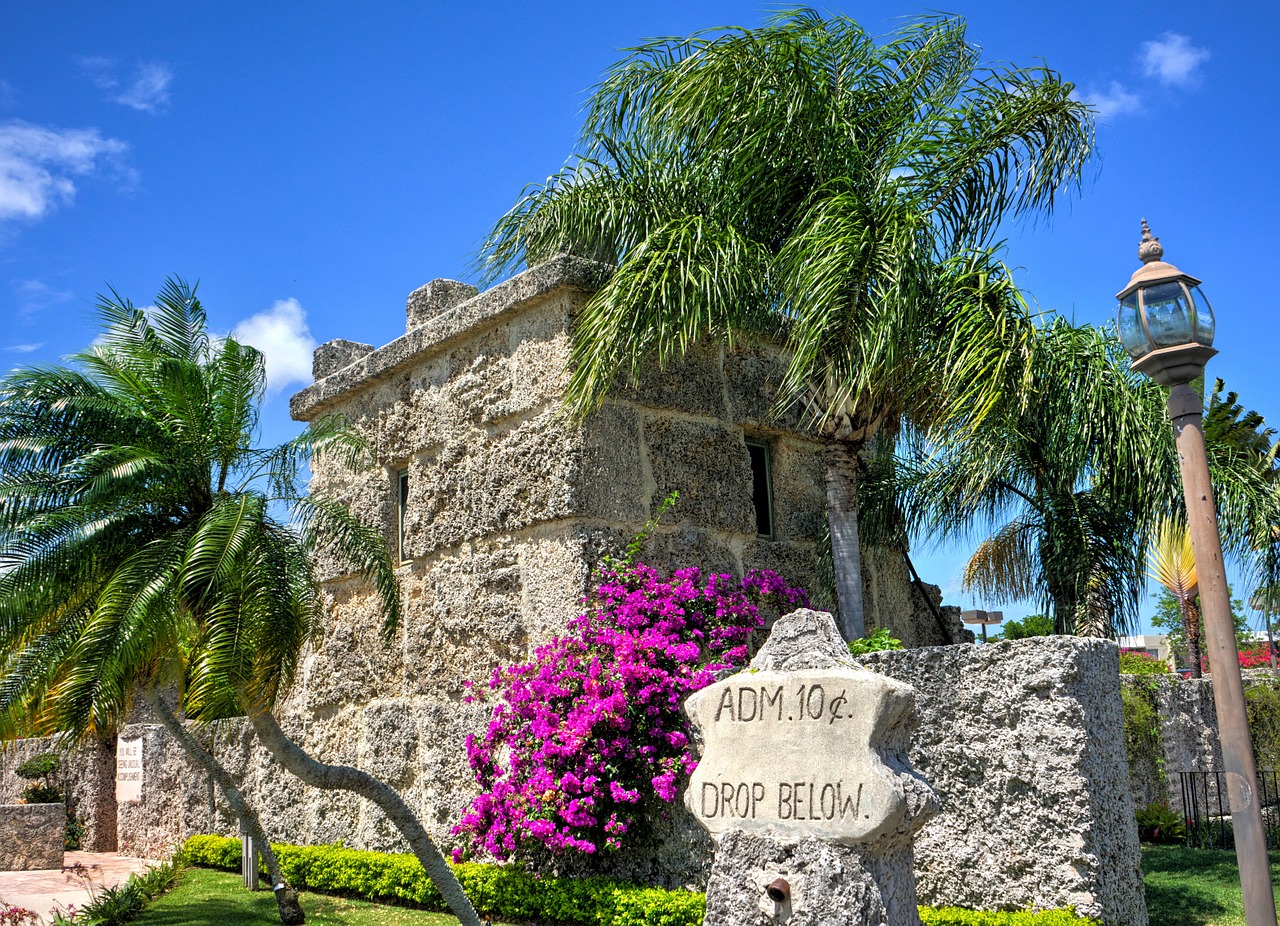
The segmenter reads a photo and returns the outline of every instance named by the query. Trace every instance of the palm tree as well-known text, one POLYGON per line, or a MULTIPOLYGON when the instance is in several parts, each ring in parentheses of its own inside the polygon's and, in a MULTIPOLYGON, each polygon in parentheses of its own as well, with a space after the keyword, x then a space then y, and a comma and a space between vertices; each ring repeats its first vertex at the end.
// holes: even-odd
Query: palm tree
POLYGON ((1150 503, 1148 461, 1168 425, 1152 420, 1154 406, 1164 407, 1159 387, 1129 373, 1118 341, 1106 331, 1088 326, 1075 327, 1058 317, 1040 329, 1024 375, 1037 386, 1016 401, 1007 402, 977 426, 916 447, 902 458, 894 476, 900 506, 912 531, 936 539, 981 539, 964 572, 964 587, 996 605, 1033 598, 1052 615, 1056 633, 1090 632, 1108 635, 1136 623, 1141 586, 1142 510, 1150 503))
MULTIPOLYGON (((1056 633, 1090 633, 1112 636, 1135 628, 1144 580, 1143 555, 1162 518, 1185 518, 1176 448, 1167 418, 1165 389, 1129 370, 1129 362, 1111 328, 1078 327, 1056 317, 1040 328, 1024 374, 1037 388, 1006 404, 969 430, 913 447, 890 473, 891 489, 879 489, 875 496, 895 498, 911 531, 935 538, 980 540, 964 571, 964 587, 994 604, 1034 599, 1052 614, 1056 633)), ((1280 510, 1267 458, 1229 422, 1237 416, 1211 399, 1206 419, 1215 422, 1207 446, 1226 550, 1257 576, 1270 575, 1269 532, 1280 510)))
MULTIPOLYGON (((300 652, 318 628, 323 614, 311 571, 312 552, 324 548, 374 583, 393 633, 399 616, 399 592, 385 539, 334 501, 302 494, 298 472, 316 453, 355 466, 365 451, 359 439, 338 419, 322 420, 279 448, 256 448, 257 408, 265 383, 262 355, 232 338, 212 341, 193 287, 170 279, 148 312, 113 294, 99 304, 105 330, 93 348, 72 357, 73 366, 16 370, 0 386, 0 576, 0 736, 32 716, 42 728, 82 735, 116 728, 126 716, 136 687, 172 734, 211 772, 243 819, 246 811, 224 771, 186 735, 161 694, 175 688, 186 716, 202 722, 246 713, 268 752, 310 784, 350 789, 379 804, 407 840, 462 922, 478 926, 477 915, 425 830, 394 791, 359 770, 317 764, 287 739, 269 713, 294 679, 300 652)), ((281 882, 267 841, 249 818, 277 884, 281 882)))
POLYGON ((617 264, 614 274, 583 310, 575 328, 568 401, 579 414, 597 407, 619 379, 634 381, 646 364, 669 362, 710 338, 732 345, 753 337, 780 342, 788 364, 778 398, 778 410, 801 405, 825 442, 828 513, 842 632, 850 639, 864 634, 858 525, 858 457, 882 431, 927 427, 960 413, 979 419, 1009 386, 1009 359, 1028 349, 1032 334, 1027 314, 993 248, 996 229, 1007 216, 1051 210, 1060 191, 1077 183, 1092 148, 1092 116, 1050 69, 983 68, 959 18, 937 17, 914 22, 879 45, 851 20, 803 10, 782 14, 758 30, 724 28, 642 45, 611 69, 590 100, 578 160, 526 194, 492 229, 479 260, 489 279, 567 251, 617 264))
POLYGON ((1166 588, 1177 604, 1181 618, 1192 678, 1202 678, 1202 667, 1200 637, 1200 617, 1198 603, 1198 578, 1190 534, 1185 523, 1165 518, 1156 532, 1153 546, 1147 551, 1148 574, 1166 588))

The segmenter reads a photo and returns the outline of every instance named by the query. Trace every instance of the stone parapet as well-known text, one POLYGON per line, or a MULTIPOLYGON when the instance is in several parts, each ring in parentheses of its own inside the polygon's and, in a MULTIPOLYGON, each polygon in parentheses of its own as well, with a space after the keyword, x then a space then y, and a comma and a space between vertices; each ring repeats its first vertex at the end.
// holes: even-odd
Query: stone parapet
POLYGON ((0 804, 0 870, 15 871, 57 869, 62 868, 66 820, 66 805, 61 803, 51 804, 0 804))
POLYGON ((886 652, 863 657, 864 665, 914 686, 919 723, 910 751, 912 765, 934 786, 943 810, 925 825, 915 844, 917 883, 921 904, 987 909, 1072 907, 1111 926, 1144 926, 1147 922, 1136 825, 1124 749, 1117 648, 1110 640, 1068 637, 1039 637, 1025 640, 886 652))
POLYGON ((479 295, 438 314, 386 345, 373 351, 294 395, 290 402, 290 412, 295 421, 311 420, 329 410, 333 403, 431 353, 445 349, 455 340, 490 323, 516 306, 566 287, 593 292, 606 279, 611 268, 593 261, 564 256, 530 269, 479 295))

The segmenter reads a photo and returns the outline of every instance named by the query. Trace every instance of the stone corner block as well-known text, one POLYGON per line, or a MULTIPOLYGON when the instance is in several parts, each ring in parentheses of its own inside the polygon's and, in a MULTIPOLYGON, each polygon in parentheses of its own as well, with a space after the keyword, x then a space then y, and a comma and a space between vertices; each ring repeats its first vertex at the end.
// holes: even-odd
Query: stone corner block
POLYGON ((0 805, 0 871, 16 871, 58 869, 62 868, 66 822, 66 805, 62 803, 0 805))
POLYGON ((318 381, 373 352, 373 345, 342 339, 333 339, 318 346, 313 353, 313 378, 318 381))
POLYGON ((445 278, 437 278, 415 290, 408 296, 406 304, 406 332, 424 324, 432 318, 459 305, 476 296, 479 292, 477 287, 458 281, 445 278))

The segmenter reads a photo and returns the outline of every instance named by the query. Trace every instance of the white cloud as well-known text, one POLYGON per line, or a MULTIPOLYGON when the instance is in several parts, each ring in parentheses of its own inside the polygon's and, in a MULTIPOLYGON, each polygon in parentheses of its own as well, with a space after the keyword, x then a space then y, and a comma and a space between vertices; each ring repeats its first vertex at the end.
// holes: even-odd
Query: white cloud
POLYGON ((295 298, 276 301, 267 311, 256 314, 237 324, 231 333, 235 338, 260 350, 265 356, 268 394, 273 394, 294 383, 310 383, 312 376, 312 355, 317 343, 307 327, 305 310, 295 298))
POLYGON ((1123 85, 1116 81, 1112 81, 1106 92, 1098 91, 1092 92, 1084 96, 1084 101, 1094 108, 1100 118, 1104 119, 1136 113, 1141 110, 1141 100, 1138 95, 1127 90, 1123 85))
POLYGON ((102 136, 97 129, 54 129, 17 120, 0 124, 0 221, 15 218, 38 219, 60 204, 69 203, 74 197, 76 189, 72 177, 92 174, 105 164, 116 163, 128 148, 124 142, 102 136))
POLYGON ((10 283, 17 298, 18 313, 25 318, 29 319, 50 307, 70 300, 74 294, 69 291, 57 290, 40 280, 30 279, 28 280, 15 280, 10 283))
POLYGON ((160 63, 150 63, 139 66, 133 77, 132 81, 124 91, 115 97, 115 101, 141 111, 156 113, 167 107, 170 98, 168 87, 174 76, 168 66, 160 63))
POLYGON ((81 58, 81 65, 95 85, 108 92, 108 99, 141 111, 152 113, 162 112, 170 102, 169 87, 174 74, 167 64, 160 62, 140 62, 132 73, 121 79, 121 70, 113 59, 102 57, 81 58))
POLYGON ((28 343, 11 345, 2 349, 7 352, 28 353, 38 350, 43 347, 45 342, 39 342, 37 343, 28 343))
POLYGON ((1157 77, 1164 84, 1186 86, 1195 80, 1199 66, 1211 56, 1207 49, 1191 46, 1190 37, 1167 31, 1158 40, 1145 42, 1142 47, 1142 66, 1144 75, 1157 77))

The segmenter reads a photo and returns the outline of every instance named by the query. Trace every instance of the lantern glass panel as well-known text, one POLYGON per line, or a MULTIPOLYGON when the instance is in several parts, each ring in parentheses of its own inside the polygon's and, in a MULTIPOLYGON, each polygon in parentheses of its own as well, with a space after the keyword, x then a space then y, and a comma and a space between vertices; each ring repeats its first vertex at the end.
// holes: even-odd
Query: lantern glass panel
POLYGON ((1156 347, 1166 347, 1191 343, 1193 339, 1192 316, 1186 291, 1179 281, 1154 284, 1141 290, 1142 299, 1152 340, 1156 347))
POLYGON ((1140 318, 1137 293, 1133 292, 1121 300, 1118 315, 1118 333, 1128 354, 1135 359, 1147 353, 1150 348, 1140 318))
POLYGON ((1199 286, 1194 286, 1192 291, 1196 312, 1196 340, 1206 346, 1211 346, 1215 335, 1216 325, 1215 317, 1209 301, 1199 286))

